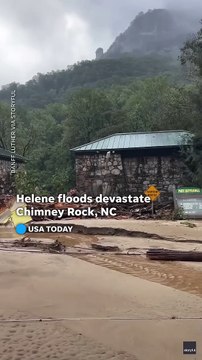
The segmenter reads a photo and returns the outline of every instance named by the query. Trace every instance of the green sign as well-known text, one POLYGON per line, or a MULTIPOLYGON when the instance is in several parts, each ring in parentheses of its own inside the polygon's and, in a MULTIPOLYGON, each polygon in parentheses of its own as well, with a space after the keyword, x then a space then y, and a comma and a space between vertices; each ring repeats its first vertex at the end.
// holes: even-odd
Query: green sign
POLYGON ((177 194, 202 194, 202 189, 195 187, 180 187, 182 188, 177 188, 176 190, 177 194))
POLYGON ((181 188, 177 188, 174 192, 175 203, 177 207, 178 208, 182 208, 184 213, 187 218, 202 218, 202 189, 195 187, 179 187, 181 188))

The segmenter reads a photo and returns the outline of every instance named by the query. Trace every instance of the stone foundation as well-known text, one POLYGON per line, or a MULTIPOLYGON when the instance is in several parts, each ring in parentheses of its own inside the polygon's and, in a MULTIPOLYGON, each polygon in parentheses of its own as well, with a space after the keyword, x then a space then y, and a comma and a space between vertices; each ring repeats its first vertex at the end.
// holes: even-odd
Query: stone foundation
POLYGON ((132 156, 131 154, 117 153, 111 154, 109 158, 107 158, 106 154, 94 154, 76 154, 76 185, 80 193, 86 193, 95 196, 101 193, 104 195, 125 195, 129 194, 134 195, 142 195, 149 185, 155 185, 161 193, 161 199, 172 199, 172 195, 173 185, 182 185, 183 183, 184 165, 178 156, 171 155, 145 156, 132 156))

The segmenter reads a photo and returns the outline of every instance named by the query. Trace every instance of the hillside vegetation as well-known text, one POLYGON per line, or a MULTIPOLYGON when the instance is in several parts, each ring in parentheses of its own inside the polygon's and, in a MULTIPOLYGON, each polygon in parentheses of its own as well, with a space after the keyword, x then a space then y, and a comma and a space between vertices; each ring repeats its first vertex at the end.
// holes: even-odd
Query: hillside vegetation
POLYGON ((187 164, 190 171, 187 181, 191 184, 202 186, 202 86, 202 57, 201 44, 202 28, 192 39, 187 41, 181 51, 181 61, 175 62, 169 57, 154 55, 139 57, 125 57, 117 59, 105 59, 81 62, 65 70, 52 72, 47 74, 39 74, 24 85, 14 83, 6 86, 0 91, 0 147, 10 149, 10 98, 11 90, 16 90, 16 103, 17 107, 16 130, 17 152, 27 158, 26 171, 18 174, 16 180, 18 192, 43 194, 64 192, 74 185, 73 156, 70 149, 76 146, 116 132, 171 130, 183 129, 191 131, 196 135, 193 146, 188 153, 184 154, 184 160, 187 164), (184 74, 188 68, 190 77, 188 82, 184 74))
POLYGON ((132 83, 136 79, 141 79, 161 75, 165 75, 176 81, 185 81, 179 63, 168 57, 154 55, 150 56, 140 57, 134 58, 130 57, 126 58, 88 61, 84 61, 68 67, 67 70, 55 71, 45 74, 39 73, 24 85, 15 83, 4 86, 0 93, 0 101, 10 102, 10 92, 15 89, 18 95, 17 100, 18 106, 40 108, 48 104, 55 102, 64 102, 70 94, 81 88, 108 88, 113 85, 120 85, 132 83))

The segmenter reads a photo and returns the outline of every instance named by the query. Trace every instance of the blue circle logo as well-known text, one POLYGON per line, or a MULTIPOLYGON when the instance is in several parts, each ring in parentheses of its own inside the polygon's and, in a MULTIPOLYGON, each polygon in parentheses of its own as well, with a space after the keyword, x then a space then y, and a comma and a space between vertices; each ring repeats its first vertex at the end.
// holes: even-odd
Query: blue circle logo
POLYGON ((25 234, 27 230, 27 226, 23 224, 18 224, 15 229, 17 234, 21 235, 25 234))

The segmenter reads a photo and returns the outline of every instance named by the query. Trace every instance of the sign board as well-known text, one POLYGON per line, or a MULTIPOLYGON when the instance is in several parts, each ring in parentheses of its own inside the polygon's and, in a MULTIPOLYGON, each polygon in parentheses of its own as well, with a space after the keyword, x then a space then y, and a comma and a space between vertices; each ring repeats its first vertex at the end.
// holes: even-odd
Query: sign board
POLYGON ((182 208, 185 216, 188 218, 202 218, 202 189, 195 187, 180 187, 182 188, 177 188, 174 192, 174 197, 175 203, 177 208, 182 208))
POLYGON ((183 187, 176 189, 177 194, 202 194, 202 189, 194 187, 183 187))
POLYGON ((149 187, 144 193, 148 196, 149 196, 152 202, 156 200, 157 200, 158 196, 159 198, 160 193, 158 189, 155 186, 151 185, 153 186, 149 186, 149 187))

